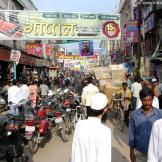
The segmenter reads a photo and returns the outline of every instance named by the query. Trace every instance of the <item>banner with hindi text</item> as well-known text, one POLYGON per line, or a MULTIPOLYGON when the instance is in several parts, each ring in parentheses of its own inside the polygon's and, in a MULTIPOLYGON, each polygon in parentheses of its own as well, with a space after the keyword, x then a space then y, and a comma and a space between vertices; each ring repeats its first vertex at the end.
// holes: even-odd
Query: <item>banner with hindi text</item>
POLYGON ((41 39, 79 39, 107 39, 112 40, 116 39, 120 39, 121 32, 120 29, 120 15, 112 15, 98 14, 76 13, 68 13, 52 12, 30 11, 20 11, 16 10, 12 11, 4 10, 0 10, 0 35, 1 35, 0 39, 2 40, 6 39, 7 40, 12 39, 10 40, 16 39, 20 40, 41 39))

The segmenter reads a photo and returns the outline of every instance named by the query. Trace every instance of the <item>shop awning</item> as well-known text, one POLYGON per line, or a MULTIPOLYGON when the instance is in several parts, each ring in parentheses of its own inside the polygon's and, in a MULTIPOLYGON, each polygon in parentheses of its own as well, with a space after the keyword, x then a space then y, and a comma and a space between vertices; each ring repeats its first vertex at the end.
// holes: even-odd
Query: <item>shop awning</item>
POLYGON ((158 61, 162 61, 162 42, 159 41, 159 42, 154 53, 153 54, 150 59, 151 62, 152 60, 152 62, 157 60, 158 61))

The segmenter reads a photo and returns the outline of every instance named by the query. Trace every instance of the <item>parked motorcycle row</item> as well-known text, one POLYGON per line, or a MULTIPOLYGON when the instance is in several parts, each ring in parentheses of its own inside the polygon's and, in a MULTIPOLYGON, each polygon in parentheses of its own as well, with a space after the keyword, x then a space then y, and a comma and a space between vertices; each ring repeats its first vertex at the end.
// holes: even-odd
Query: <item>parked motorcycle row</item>
POLYGON ((53 133, 56 133, 58 137, 62 139, 63 143, 68 141, 68 135, 72 134, 72 132, 75 128, 75 125, 78 120, 85 118, 83 109, 80 103, 80 97, 68 90, 63 90, 65 91, 60 91, 45 98, 38 101, 37 105, 33 108, 31 101, 27 100, 21 100, 16 106, 11 103, 8 105, 10 109, 9 113, 4 115, 0 115, 0 160, 4 159, 8 162, 16 162, 20 161, 23 162, 27 162, 28 158, 24 151, 24 146, 28 145, 32 154, 36 153, 39 147, 45 140, 47 137, 48 139, 52 138, 53 133))

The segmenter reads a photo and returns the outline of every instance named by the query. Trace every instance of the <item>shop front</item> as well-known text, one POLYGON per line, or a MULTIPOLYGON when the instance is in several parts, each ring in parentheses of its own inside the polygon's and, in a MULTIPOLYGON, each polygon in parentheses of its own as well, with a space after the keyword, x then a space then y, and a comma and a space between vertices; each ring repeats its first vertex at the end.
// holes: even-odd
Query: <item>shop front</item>
POLYGON ((2 47, 0 47, 0 84, 4 83, 8 80, 9 76, 9 72, 10 72, 9 68, 8 68, 10 64, 9 61, 10 54, 9 56, 10 52, 10 50, 6 48, 2 47))

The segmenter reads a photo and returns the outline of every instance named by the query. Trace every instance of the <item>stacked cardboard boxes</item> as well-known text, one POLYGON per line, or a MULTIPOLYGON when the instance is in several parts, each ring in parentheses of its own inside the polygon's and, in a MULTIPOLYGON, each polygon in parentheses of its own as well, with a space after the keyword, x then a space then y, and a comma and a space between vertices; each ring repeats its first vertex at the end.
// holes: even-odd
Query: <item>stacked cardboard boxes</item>
POLYGON ((100 81, 100 91, 104 92, 108 98, 111 98, 113 94, 114 93, 115 93, 121 89, 122 88, 122 84, 125 80, 125 76, 126 70, 123 65, 110 65, 107 67, 98 67, 94 69, 94 74, 95 72, 96 79, 100 81))

